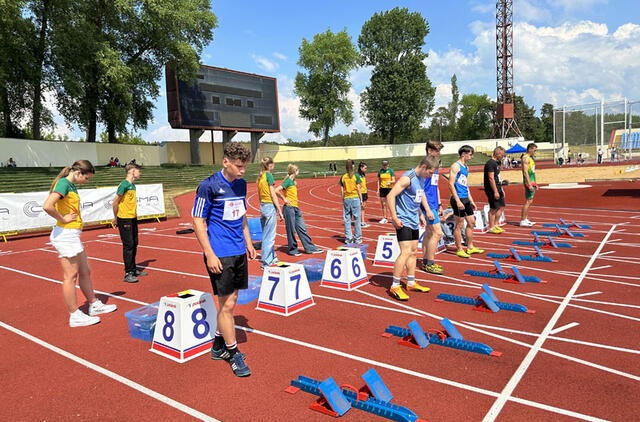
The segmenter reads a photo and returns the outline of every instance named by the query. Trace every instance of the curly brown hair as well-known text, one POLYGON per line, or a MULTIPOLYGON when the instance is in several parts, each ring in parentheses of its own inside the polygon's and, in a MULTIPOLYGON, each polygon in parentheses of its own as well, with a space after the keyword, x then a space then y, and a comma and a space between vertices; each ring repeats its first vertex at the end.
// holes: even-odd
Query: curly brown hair
POLYGON ((228 142, 225 148, 223 153, 226 158, 230 160, 239 160, 243 162, 248 162, 251 155, 251 153, 242 143, 238 142, 228 142))

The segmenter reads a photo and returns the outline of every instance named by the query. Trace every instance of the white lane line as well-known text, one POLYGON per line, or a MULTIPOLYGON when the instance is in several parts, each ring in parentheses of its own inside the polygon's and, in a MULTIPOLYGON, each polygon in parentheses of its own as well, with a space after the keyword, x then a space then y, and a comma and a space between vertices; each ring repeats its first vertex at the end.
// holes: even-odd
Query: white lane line
POLYGON ((95 364, 31 335, 12 326, 0 321, 0 327, 1 327, 60 355, 66 358, 114 380, 178 410, 202 421, 220 422, 214 418, 166 396, 118 374, 95 364))
POLYGON ((595 292, 591 292, 574 295, 573 297, 576 298, 593 295, 599 294, 603 293, 599 291, 593 291, 595 292))
POLYGON ((555 328, 549 332, 550 335, 560 333, 558 332, 564 331, 579 325, 579 323, 575 322, 573 322, 557 328, 555 328))
MULTIPOLYGON (((584 341, 567 338, 563 337, 549 336, 549 339, 570 343, 583 345, 610 350, 640 355, 640 350, 625 348, 603 344, 584 341)), ((466 321, 463 322, 476 327, 480 327, 504 332, 519 334, 529 336, 538 337, 541 333, 536 333, 488 325, 466 321)))
MULTIPOLYGON (((137 248, 140 248, 151 249, 169 251, 173 252, 177 252, 193 254, 202 255, 202 252, 174 249, 170 248, 158 247, 142 245, 138 245, 137 248)), ((97 242, 102 243, 122 246, 122 243, 102 240, 97 240, 97 242)))
POLYGON ((376 305, 355 301, 337 298, 323 295, 313 294, 313 298, 320 298, 334 301, 339 302, 352 304, 367 307, 384 310, 396 312, 403 313, 415 316, 422 316, 415 312, 387 307, 376 305))
POLYGON ((523 360, 520 365, 488 412, 482 421, 494 421, 500 413, 505 404, 524 375, 526 371, 539 351, 555 325, 567 306, 586 275, 598 256, 616 227, 615 223, 611 227, 592 256, 580 275, 564 298, 554 314, 549 321, 536 341, 523 360))
POLYGON ((605 266, 595 267, 591 268, 591 271, 601 270, 602 269, 610 268, 613 266, 609 265, 603 265, 605 266))
POLYGON ((608 252, 603 252, 600 254, 598 255, 600 256, 604 256, 610 254, 615 253, 615 251, 606 251, 608 252))

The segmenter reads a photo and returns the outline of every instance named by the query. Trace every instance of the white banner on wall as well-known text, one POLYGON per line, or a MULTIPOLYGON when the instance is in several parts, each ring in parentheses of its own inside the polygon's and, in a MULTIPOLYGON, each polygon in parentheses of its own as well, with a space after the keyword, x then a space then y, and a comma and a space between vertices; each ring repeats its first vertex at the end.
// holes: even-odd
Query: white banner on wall
MULTIPOLYGON (((26 193, 0 193, 0 232, 6 232, 45 227, 51 227, 55 224, 55 220, 43 211, 42 206, 49 193, 45 192, 30 192, 26 193)), ((113 219, 112 203, 116 192, 117 186, 91 189, 79 189, 81 216, 84 223, 104 221, 113 219)), ((162 184, 145 184, 136 186, 137 208, 137 215, 140 217, 165 214, 165 208, 162 184)))

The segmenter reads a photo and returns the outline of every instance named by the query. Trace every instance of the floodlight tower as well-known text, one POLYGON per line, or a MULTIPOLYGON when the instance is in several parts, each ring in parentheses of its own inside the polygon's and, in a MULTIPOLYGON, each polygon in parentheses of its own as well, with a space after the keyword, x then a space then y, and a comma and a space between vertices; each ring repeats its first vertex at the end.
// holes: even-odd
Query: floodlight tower
POLYGON ((513 0, 496 0, 496 47, 497 81, 497 101, 496 120, 493 131, 492 137, 506 138, 512 130, 516 136, 522 136, 514 117, 513 67, 513 0))

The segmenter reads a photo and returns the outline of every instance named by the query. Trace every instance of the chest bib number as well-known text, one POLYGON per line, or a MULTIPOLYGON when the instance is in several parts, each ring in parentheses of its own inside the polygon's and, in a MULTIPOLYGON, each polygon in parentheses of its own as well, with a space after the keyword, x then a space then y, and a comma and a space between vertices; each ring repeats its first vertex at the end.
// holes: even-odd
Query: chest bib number
POLYGON ((458 183, 462 186, 467 186, 467 179, 466 175, 463 174, 459 176, 458 183))
POLYGON ((438 186, 439 180, 439 174, 433 174, 431 177, 431 185, 434 186, 438 186))
POLYGON ((421 189, 417 189, 416 192, 414 199, 415 204, 416 203, 420 203, 424 194, 424 191, 421 189))
POLYGON ((231 200, 225 201, 223 220, 237 220, 241 218, 245 215, 246 211, 243 200, 239 199, 240 200, 231 200))

